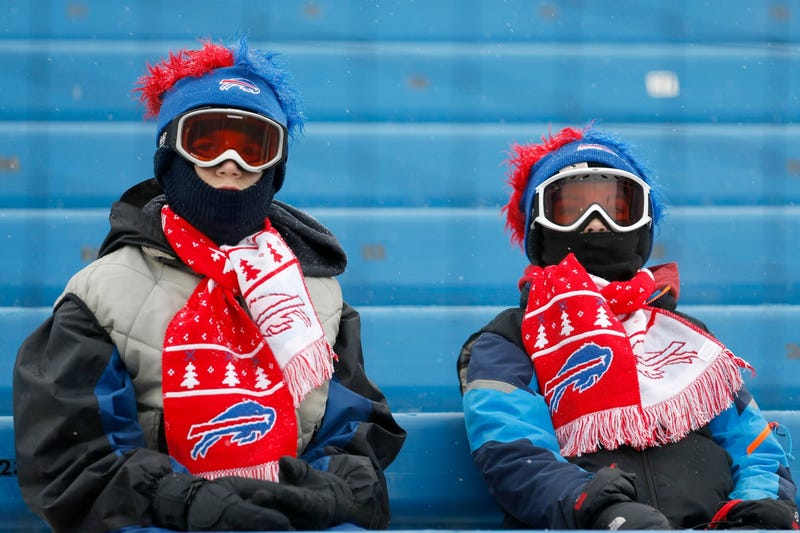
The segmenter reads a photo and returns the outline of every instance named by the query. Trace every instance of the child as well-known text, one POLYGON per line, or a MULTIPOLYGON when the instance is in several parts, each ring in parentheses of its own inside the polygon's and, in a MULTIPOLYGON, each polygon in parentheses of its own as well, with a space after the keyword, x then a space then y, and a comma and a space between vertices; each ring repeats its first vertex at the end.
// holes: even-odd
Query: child
POLYGON ((395 422, 381 393, 366 378, 362 362, 359 314, 344 301, 335 276, 345 271, 346 257, 334 235, 307 214, 272 198, 284 182, 289 138, 303 127, 298 97, 273 53, 250 49, 243 38, 230 48, 206 42, 200 50, 180 51, 151 68, 138 85, 150 115, 157 117, 155 178, 133 187, 111 208, 111 229, 96 260, 70 279, 50 318, 21 345, 14 371, 14 412, 19 484, 26 503, 56 531, 106 531, 135 526, 154 526, 176 530, 255 530, 324 529, 347 522, 366 528, 387 528, 390 516, 383 470, 393 461, 406 435, 395 422))
POLYGON ((504 311, 465 342, 458 363, 468 437, 474 458, 490 490, 507 515, 506 526, 542 529, 644 529, 723 528, 798 529, 795 489, 785 454, 743 383, 739 369, 750 367, 710 334, 700 321, 676 311, 679 286, 675 264, 643 268, 652 249, 653 229, 665 210, 650 173, 621 142, 591 125, 581 130, 568 128, 536 145, 515 146, 510 181, 514 191, 504 209, 514 242, 521 244, 530 262, 520 281, 521 305, 504 311))

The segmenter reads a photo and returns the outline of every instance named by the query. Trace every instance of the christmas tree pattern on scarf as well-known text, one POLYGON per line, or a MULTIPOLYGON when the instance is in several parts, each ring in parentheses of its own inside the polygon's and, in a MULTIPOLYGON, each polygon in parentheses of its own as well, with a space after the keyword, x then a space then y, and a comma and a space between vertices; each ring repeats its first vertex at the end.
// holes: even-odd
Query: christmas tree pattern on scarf
POLYGON ((743 384, 739 368, 751 369, 747 363, 735 356, 715 338, 673 313, 647 306, 646 301, 655 289, 652 274, 646 269, 641 269, 631 281, 611 283, 588 274, 570 253, 560 264, 546 267, 529 266, 522 280, 530 283, 528 302, 522 325, 523 341, 534 366, 540 390, 548 405, 562 454, 570 456, 626 445, 641 448, 675 441, 705 424, 731 404, 734 394, 743 384))
POLYGON ((166 206, 162 213, 162 222, 168 241, 182 260, 195 271, 205 276, 185 305, 170 322, 165 336, 162 365, 165 430, 170 454, 194 474, 210 478, 232 475, 277 480, 279 457, 286 455, 297 456, 297 426, 295 408, 309 391, 331 378, 333 353, 311 302, 297 259, 268 220, 263 231, 245 239, 236 246, 217 246, 166 206), (239 304, 239 297, 246 301, 247 311, 239 304))

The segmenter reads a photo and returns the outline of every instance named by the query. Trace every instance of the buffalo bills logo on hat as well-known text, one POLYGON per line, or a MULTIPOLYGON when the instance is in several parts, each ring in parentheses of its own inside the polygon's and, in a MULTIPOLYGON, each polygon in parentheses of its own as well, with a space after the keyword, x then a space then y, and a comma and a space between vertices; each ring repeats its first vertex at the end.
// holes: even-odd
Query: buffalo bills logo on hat
POLYGON ((207 422, 192 425, 187 436, 190 439, 201 437, 191 451, 192 458, 205 457, 211 447, 224 437, 229 437, 231 443, 241 446, 252 443, 261 439, 273 428, 276 418, 276 412, 273 408, 263 406, 253 401, 243 401, 231 407, 207 422))
POLYGON ((612 154, 617 155, 612 149, 603 145, 594 143, 586 144, 588 143, 581 143, 576 147, 576 151, 587 150, 591 149, 604 151, 612 154))
POLYGON ((545 384, 544 391, 545 397, 552 395, 549 401, 549 406, 553 412, 557 412, 562 396, 570 389, 581 393, 597 384, 609 368, 613 355, 611 349, 592 343, 586 343, 570 356, 556 375, 545 384))
POLYGON ((227 78, 219 81, 219 89, 222 91, 227 91, 235 87, 245 92, 252 94, 260 94, 261 91, 259 87, 249 80, 242 78, 227 78))

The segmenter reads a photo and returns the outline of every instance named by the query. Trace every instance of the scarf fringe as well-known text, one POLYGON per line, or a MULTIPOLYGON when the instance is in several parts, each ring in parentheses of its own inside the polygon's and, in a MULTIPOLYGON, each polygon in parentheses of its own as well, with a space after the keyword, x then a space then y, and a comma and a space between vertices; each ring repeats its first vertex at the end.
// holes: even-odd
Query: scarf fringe
POLYGON ((691 385, 674 397, 646 408, 632 406, 591 413, 581 417, 557 429, 556 433, 563 457, 571 457, 594 452, 601 448, 611 450, 623 445, 628 445, 638 449, 675 442, 686 436, 690 432, 701 427, 730 406, 733 400, 732 395, 742 387, 743 381, 739 368, 752 369, 748 364, 727 350, 723 350, 717 357, 691 385), (699 405, 706 406, 707 410, 697 411, 699 405))
POLYGON ((294 405, 298 406, 310 391, 322 385, 333 376, 333 360, 336 356, 331 349, 330 345, 325 337, 321 337, 294 356, 282 370, 289 390, 294 400, 294 405))
POLYGON ((207 479, 215 479, 223 477, 232 476, 271 481, 277 482, 279 479, 279 461, 272 461, 263 464, 254 466, 237 468, 219 470, 197 474, 207 479))

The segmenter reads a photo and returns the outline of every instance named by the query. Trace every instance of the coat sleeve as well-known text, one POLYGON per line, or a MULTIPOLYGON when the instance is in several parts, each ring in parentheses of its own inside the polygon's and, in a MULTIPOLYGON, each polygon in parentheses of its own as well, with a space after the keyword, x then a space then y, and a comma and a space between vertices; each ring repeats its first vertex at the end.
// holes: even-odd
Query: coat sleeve
POLYGON ((357 486, 373 492, 371 496, 380 510, 377 525, 388 525, 389 511, 388 495, 384 472, 398 454, 406 438, 406 432, 396 423, 384 395, 366 375, 361 340, 361 325, 359 312, 345 302, 343 307, 338 336, 333 348, 338 357, 334 367, 334 375, 330 383, 326 411, 319 428, 301 457, 309 462, 316 468, 330 471, 346 479, 351 486, 357 486))
MULTIPOLYGON (((731 472, 734 484, 734 488, 728 498, 732 499, 754 500, 763 499, 782 499, 795 502, 796 486, 789 471, 787 455, 772 431, 768 422, 764 417, 747 387, 743 386, 734 397, 732 404, 710 422, 708 426, 714 441, 727 451, 731 458, 731 472)), ((712 333, 705 324, 694 317, 672 310, 691 321, 710 334, 712 333)))
POLYGON ((465 379, 463 401, 466 428, 472 454, 492 494, 506 513, 529 528, 544 529, 574 529, 576 525, 573 510, 573 505, 591 474, 564 459, 560 454, 555 433, 544 398, 538 392, 532 364, 522 349, 502 335, 492 332, 482 332, 465 346, 471 353, 466 371, 461 373, 465 379))
POLYGON ((727 451, 731 458, 734 487, 729 499, 757 500, 762 499, 782 499, 795 502, 796 488, 789 471, 787 455, 747 389, 744 387, 737 393, 731 406, 713 419, 709 425, 714 440, 727 451))
POLYGON ((142 430, 138 423, 136 399, 131 380, 112 341, 80 299, 68 294, 58 304, 51 317, 27 338, 19 349, 13 375, 14 427, 19 484, 25 502, 56 531, 105 531, 135 524, 149 525, 151 521, 151 488, 160 477, 180 467, 166 455, 147 449, 142 430))

